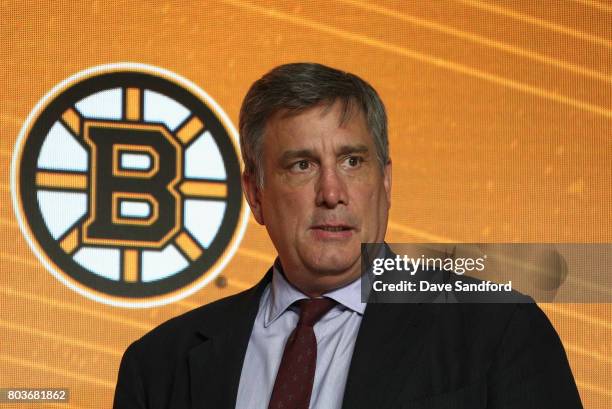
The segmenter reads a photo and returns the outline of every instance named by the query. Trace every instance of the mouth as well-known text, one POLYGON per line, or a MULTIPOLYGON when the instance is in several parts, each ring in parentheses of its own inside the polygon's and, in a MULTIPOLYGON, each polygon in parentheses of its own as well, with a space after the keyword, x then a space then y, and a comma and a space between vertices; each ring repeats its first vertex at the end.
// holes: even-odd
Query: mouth
POLYGON ((351 237, 355 231, 354 227, 348 225, 338 224, 323 224, 321 225, 316 225, 311 227, 311 230, 317 239, 345 239, 351 237))
POLYGON ((325 225, 323 226, 316 226, 312 228, 317 229, 318 229, 326 231, 335 232, 341 231, 352 230, 352 228, 348 226, 341 226, 343 225, 337 226, 331 226, 325 225))

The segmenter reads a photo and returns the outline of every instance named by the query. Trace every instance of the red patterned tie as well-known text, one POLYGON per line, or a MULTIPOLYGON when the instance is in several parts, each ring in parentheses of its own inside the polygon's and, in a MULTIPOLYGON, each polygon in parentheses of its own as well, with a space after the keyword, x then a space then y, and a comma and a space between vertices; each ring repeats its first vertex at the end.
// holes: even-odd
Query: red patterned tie
POLYGON ((297 301, 300 311, 300 316, 298 324, 288 339, 284 351, 273 389, 268 409, 308 409, 311 396, 315 373, 317 352, 317 343, 313 328, 314 324, 337 304, 334 300, 327 298, 318 298, 316 299, 305 299, 297 301))

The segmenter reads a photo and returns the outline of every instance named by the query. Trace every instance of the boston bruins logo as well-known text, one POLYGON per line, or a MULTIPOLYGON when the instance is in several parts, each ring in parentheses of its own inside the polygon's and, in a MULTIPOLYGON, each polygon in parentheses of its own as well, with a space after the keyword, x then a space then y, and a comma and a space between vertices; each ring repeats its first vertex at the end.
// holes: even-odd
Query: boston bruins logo
POLYGON ((207 94, 192 83, 166 70, 139 64, 114 64, 89 69, 62 82, 37 105, 24 125, 17 141, 12 164, 12 186, 13 202, 20 226, 29 244, 48 270, 69 287, 94 300, 117 306, 144 307, 164 304, 185 297, 210 282, 228 262, 237 248, 246 226, 247 216, 240 185, 240 165, 237 153, 237 133, 224 112, 207 94))

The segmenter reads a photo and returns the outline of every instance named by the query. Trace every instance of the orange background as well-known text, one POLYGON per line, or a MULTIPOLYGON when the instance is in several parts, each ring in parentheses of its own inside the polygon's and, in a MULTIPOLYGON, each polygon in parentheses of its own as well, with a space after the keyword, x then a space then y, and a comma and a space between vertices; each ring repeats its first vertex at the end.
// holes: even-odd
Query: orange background
MULTIPOLYGON (((389 1, 333 0, 301 2, 228 0, 155 2, 73 1, 1 1, 0 36, 0 273, 0 387, 70 387, 72 408, 110 408, 120 358, 127 345, 160 322, 193 308, 244 289, 258 281, 276 254, 264 230, 251 219, 239 250, 223 273, 228 286, 210 285, 189 298, 163 307, 135 310, 112 307, 93 302, 66 288, 41 266, 22 237, 11 206, 9 176, 10 160, 17 135, 29 111, 53 86, 74 73, 95 65, 123 61, 141 62, 166 68, 190 79, 210 94, 237 124, 240 103, 250 84, 275 65, 297 61, 316 61, 356 73, 372 83, 386 103, 389 113, 391 153, 394 161, 393 202, 387 240, 393 242, 453 241, 476 242, 612 242, 612 2, 604 0, 503 0, 389 1)), ((612 305, 547 305, 542 305, 564 342, 586 408, 612 408, 612 305)))

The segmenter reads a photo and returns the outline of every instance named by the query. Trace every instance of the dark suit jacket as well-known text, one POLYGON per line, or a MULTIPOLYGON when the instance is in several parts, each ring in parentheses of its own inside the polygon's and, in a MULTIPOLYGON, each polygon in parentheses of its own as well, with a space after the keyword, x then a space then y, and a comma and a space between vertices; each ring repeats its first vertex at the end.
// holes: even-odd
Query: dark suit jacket
MULTIPOLYGON (((343 409, 502 408, 506 409, 581 408, 581 402, 561 342, 547 318, 535 304, 369 304, 365 311, 356 342, 345 391, 343 409)), ((114 404, 115 409, 142 408, 188 408, 209 409, 234 408, 240 379, 242 365, 261 294, 272 276, 269 270, 263 280, 252 289, 204 306, 168 321, 136 341, 126 350, 120 366, 114 404)))

